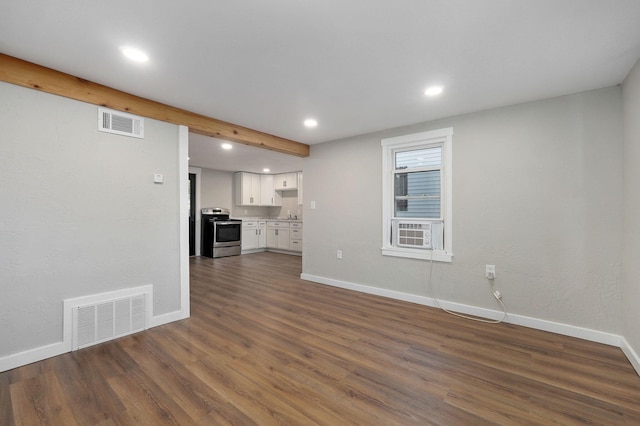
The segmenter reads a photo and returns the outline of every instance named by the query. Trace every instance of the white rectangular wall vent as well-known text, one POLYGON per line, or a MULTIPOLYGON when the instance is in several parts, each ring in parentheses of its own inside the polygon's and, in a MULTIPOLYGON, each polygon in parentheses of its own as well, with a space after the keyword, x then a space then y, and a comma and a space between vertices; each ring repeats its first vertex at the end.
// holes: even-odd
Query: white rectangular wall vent
POLYGON ((144 138, 144 118, 130 114, 114 110, 109 109, 102 107, 98 107, 98 130, 105 132, 128 136, 139 138, 144 138))
POLYGON ((90 304, 73 306, 71 307, 73 315, 73 329, 72 334, 73 338, 72 349, 79 349, 139 331, 146 329, 147 325, 148 293, 134 295, 110 300, 102 300, 90 304))

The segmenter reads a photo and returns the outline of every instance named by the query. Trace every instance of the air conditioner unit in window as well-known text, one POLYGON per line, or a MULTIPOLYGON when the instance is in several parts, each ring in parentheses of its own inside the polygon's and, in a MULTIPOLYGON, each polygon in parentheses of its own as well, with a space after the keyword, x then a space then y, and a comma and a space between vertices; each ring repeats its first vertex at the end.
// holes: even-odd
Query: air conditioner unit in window
POLYGON ((432 247, 432 223, 428 222, 406 221, 398 221, 396 227, 396 242, 397 246, 410 248, 431 249, 432 247))
POLYGON ((442 222, 438 221, 400 220, 395 221, 395 244, 399 247, 432 250, 442 250, 443 246, 443 229, 442 222))

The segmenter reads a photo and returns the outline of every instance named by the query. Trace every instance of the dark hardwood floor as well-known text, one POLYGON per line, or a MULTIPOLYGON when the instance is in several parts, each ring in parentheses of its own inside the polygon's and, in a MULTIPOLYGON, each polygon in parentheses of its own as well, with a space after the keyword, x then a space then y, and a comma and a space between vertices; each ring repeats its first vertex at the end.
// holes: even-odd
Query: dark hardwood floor
POLYGON ((506 324, 488 325, 461 319, 432 308, 339 289, 300 280, 301 258, 269 252, 218 259, 191 258, 191 318, 2 373, 0 373, 0 425, 150 425, 167 424, 240 425, 305 424, 338 425, 503 425, 640 424, 640 378, 618 348, 506 324))

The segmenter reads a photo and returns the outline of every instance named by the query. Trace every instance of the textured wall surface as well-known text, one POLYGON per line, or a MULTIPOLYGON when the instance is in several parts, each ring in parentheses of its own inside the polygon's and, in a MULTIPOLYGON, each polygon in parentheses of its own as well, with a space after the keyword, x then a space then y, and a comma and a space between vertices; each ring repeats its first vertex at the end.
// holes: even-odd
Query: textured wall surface
POLYGON ((154 287, 154 314, 158 315, 180 310, 178 176, 178 126, 145 119, 145 140, 97 132, 97 107, 0 82, 0 311, 0 312, 0 357, 62 341, 63 299, 150 284, 154 287), (161 185, 153 183, 153 173, 163 173, 165 183, 161 185))
POLYGON ((640 62, 638 62, 624 82, 623 87, 624 122, 625 143, 624 148, 624 222, 623 235, 624 259, 623 280, 624 336, 638 354, 640 354, 640 273, 640 222, 640 83, 640 62))
POLYGON ((233 173, 203 168, 202 173, 201 203, 202 207, 220 207, 232 209, 233 205, 233 173))
POLYGON ((305 233, 303 269, 306 274, 425 296, 491 309, 499 309, 491 295, 484 274, 485 264, 496 264, 496 282, 511 313, 608 332, 621 333, 622 108, 621 88, 613 87, 473 114, 312 146, 311 156, 305 160, 305 233), (434 263, 432 291, 427 288, 428 262, 381 256, 381 138, 453 126, 453 263, 434 263), (343 250, 343 260, 336 260, 336 249, 343 250), (317 209, 310 209, 310 201, 315 201, 317 209))

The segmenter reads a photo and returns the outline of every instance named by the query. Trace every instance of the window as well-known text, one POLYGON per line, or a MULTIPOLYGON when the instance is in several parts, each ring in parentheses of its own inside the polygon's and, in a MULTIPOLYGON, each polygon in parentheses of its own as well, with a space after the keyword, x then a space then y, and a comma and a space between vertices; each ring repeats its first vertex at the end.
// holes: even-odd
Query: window
POLYGON ((452 173, 451 161, 453 128, 432 131, 390 138, 382 140, 383 156, 383 238, 382 251, 384 255, 443 261, 451 261, 452 257, 451 247, 452 223, 451 177, 452 173))

